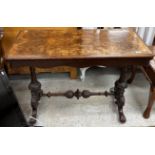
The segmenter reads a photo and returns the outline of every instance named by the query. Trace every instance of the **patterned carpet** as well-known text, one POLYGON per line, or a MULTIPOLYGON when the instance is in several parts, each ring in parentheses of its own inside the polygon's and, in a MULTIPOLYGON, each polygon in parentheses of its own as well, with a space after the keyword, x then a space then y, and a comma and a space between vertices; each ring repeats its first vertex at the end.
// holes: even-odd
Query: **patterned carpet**
MULTIPOLYGON (((142 116, 144 110, 147 104, 148 98, 149 88, 149 84, 143 75, 140 71, 136 76, 136 77, 132 85, 129 86, 125 93, 126 101, 124 108, 124 110, 127 120, 126 124, 120 124, 118 120, 118 113, 117 108, 113 101, 113 97, 105 97, 103 96, 93 97, 86 99, 81 98, 80 100, 75 99, 69 99, 62 97, 55 97, 49 98, 43 97, 40 102, 38 109, 38 121, 36 125, 40 125, 50 127, 60 126, 61 127, 71 126, 75 127, 88 126, 88 127, 93 126, 93 127, 100 126, 137 126, 155 126, 155 108, 153 108, 151 116, 149 119, 144 119, 142 116)), ((75 80, 70 80, 68 74, 59 73, 55 74, 42 74, 38 76, 39 80, 42 84, 43 91, 65 91, 70 89, 75 91, 78 87, 80 90, 89 89, 95 91, 109 90, 109 88, 113 87, 113 84, 118 77, 118 70, 109 68, 99 68, 93 67, 87 71, 86 79, 83 83, 79 79, 75 80)), ((12 76, 11 79, 11 83, 16 94, 22 109, 28 121, 31 115, 30 98, 30 93, 28 89, 29 80, 29 76, 12 76)))

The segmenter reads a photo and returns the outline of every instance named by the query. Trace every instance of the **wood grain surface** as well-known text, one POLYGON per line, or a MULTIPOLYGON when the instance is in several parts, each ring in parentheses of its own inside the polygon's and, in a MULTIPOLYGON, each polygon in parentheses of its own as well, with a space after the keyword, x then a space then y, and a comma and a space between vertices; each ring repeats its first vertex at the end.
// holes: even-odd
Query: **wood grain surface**
MULTIPOLYGON (((5 52, 7 52, 11 48, 15 41, 16 37, 20 31, 29 30, 69 30, 67 29, 72 30, 77 28, 75 27, 5 27, 3 28, 4 34, 2 42, 3 50, 5 52)), ((49 73, 65 72, 69 73, 69 74, 72 80, 78 78, 77 68, 65 66, 58 66, 60 67, 44 68, 45 69, 40 68, 36 68, 36 72, 38 73, 51 72, 49 73)), ((12 67, 8 64, 10 63, 6 63, 7 70, 9 75, 12 74, 29 74, 29 67, 26 66, 22 67, 12 67)))
POLYGON ((45 59, 59 59, 86 58, 108 58, 106 57, 112 58, 123 57, 121 58, 136 57, 151 57, 152 53, 148 47, 144 43, 137 35, 136 33, 130 30, 125 29, 121 30, 118 29, 114 30, 100 30, 100 32, 97 30, 30 30, 20 31, 11 49, 5 53, 5 60, 16 60, 45 59))

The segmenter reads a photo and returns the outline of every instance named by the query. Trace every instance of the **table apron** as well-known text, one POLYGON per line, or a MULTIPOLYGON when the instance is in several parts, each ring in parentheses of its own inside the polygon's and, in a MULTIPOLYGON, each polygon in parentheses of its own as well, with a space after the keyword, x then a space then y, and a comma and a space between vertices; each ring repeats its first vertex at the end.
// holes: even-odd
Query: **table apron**
POLYGON ((147 66, 149 64, 149 60, 152 58, 146 57, 144 58, 119 58, 97 59, 64 59, 42 60, 6 60, 6 62, 7 62, 13 67, 30 66, 35 67, 46 68, 50 67, 65 66, 78 67, 80 68, 92 66, 97 66, 99 65, 112 67, 131 66, 131 65, 138 66, 147 66))

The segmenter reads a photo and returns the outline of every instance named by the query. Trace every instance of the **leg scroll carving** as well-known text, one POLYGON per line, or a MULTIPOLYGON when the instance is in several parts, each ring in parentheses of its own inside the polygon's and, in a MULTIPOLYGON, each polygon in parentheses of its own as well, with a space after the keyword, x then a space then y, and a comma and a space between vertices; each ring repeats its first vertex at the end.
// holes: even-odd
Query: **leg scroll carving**
POLYGON ((43 93, 41 89, 41 83, 38 81, 37 80, 35 70, 35 68, 30 67, 31 77, 31 81, 29 85, 29 89, 31 90, 31 101, 32 113, 32 117, 29 122, 31 124, 37 123, 36 122, 37 113, 37 109, 39 102, 39 101, 43 93))
POLYGON ((119 119, 121 123, 125 123, 126 122, 126 118, 123 111, 123 107, 125 103, 125 99, 124 94, 125 90, 127 87, 127 78, 128 68, 121 68, 121 72, 119 80, 118 79, 115 83, 114 91, 115 103, 118 107, 119 119))

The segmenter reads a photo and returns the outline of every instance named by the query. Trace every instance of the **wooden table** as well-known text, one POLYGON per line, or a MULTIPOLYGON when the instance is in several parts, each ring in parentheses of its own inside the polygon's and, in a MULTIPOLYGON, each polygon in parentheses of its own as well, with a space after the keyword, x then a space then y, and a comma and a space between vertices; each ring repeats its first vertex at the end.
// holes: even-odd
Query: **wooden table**
MULTIPOLYGON (((81 97, 87 98, 94 95, 103 95, 107 96, 112 95, 114 96, 116 105, 118 106, 119 118, 120 122, 124 123, 126 120, 125 116, 123 112, 123 107, 125 103, 124 92, 127 87, 127 80, 130 73, 130 68, 133 66, 147 66, 150 60, 153 56, 151 51, 149 49, 137 35, 136 33, 130 30, 125 29, 121 30, 100 30, 100 32, 97 30, 52 30, 41 30, 43 31, 35 30, 29 30, 21 31, 18 35, 12 47, 8 52, 4 54, 5 61, 9 63, 14 67, 25 66, 29 66, 31 73, 31 82, 29 88, 31 91, 32 99, 31 97, 32 114, 32 118, 37 118, 37 109, 39 101, 42 96, 65 96, 68 98, 77 97, 78 100, 81 97), (49 67, 62 66, 85 67, 99 65, 116 67, 120 67, 121 70, 120 74, 120 78, 115 82, 113 91, 93 92, 86 90, 80 91, 78 88, 76 91, 72 91, 52 93, 53 92, 44 93, 41 88, 41 83, 37 79, 35 71, 35 67, 49 67)), ((35 119, 30 119, 31 124, 35 123, 35 119)))

